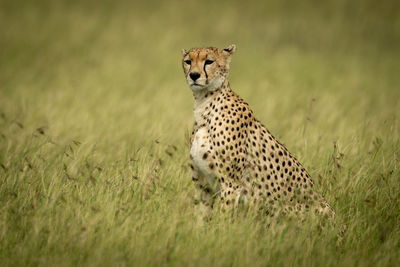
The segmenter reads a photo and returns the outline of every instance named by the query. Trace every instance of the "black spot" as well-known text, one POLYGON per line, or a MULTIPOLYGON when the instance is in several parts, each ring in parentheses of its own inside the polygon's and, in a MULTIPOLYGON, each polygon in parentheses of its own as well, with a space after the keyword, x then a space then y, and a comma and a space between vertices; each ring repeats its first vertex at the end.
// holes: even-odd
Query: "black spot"
POLYGON ((207 159, 208 155, 208 153, 204 153, 203 155, 203 159, 207 159))

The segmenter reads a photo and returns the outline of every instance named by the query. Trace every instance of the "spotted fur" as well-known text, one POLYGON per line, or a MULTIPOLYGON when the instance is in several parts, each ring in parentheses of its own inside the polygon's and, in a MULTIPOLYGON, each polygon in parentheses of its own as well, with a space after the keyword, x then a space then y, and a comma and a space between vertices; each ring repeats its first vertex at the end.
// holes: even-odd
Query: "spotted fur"
POLYGON ((248 104, 230 89, 228 78, 231 55, 235 52, 236 47, 232 45, 222 50, 213 47, 192 49, 188 51, 184 50, 182 64, 187 82, 194 94, 194 125, 191 140, 190 158, 191 160, 192 178, 196 188, 196 197, 205 216, 212 207, 216 196, 220 197, 222 203, 221 208, 225 210, 238 207, 239 203, 247 203, 252 208, 256 208, 272 216, 279 212, 297 214, 301 211, 310 211, 334 217, 334 212, 322 196, 313 191, 313 182, 308 173, 295 157, 256 119, 248 104))

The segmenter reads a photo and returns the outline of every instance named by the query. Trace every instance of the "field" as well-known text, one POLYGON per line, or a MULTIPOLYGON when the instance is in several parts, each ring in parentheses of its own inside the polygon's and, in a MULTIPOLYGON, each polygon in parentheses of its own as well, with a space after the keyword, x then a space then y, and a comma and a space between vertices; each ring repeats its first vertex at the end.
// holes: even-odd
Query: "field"
POLYGON ((180 1, 21 1, 1 0, 0 8, 0 266, 334 266, 400 266, 400 4, 395 1, 180 1), (204 46, 224 47, 232 43, 238 47, 231 61, 230 86, 249 103, 258 118, 305 166, 313 178, 316 190, 324 195, 336 212, 338 224, 319 229, 317 219, 311 218, 300 224, 287 220, 272 221, 249 214, 229 215, 215 211, 210 222, 198 225, 193 197, 194 190, 189 170, 188 137, 193 121, 193 96, 185 81, 181 65, 181 49, 204 46), (337 234, 345 228, 344 235, 337 234))

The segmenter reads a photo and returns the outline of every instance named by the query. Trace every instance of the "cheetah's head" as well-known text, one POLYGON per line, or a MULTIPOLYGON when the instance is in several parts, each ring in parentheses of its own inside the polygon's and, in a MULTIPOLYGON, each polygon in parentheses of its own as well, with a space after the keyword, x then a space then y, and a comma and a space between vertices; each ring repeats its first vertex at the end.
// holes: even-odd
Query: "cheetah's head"
POLYGON ((229 73, 229 67, 231 55, 236 51, 236 45, 231 45, 226 48, 221 50, 213 47, 203 48, 195 48, 188 51, 182 49, 183 58, 182 63, 186 79, 189 86, 193 91, 198 91, 202 90, 213 91, 221 87, 224 82, 227 78, 229 73))

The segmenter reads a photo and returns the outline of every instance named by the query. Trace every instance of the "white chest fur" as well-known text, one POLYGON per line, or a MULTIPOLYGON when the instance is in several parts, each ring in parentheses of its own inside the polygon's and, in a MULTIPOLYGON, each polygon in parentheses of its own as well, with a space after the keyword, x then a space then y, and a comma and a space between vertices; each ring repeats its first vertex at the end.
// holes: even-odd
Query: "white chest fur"
POLYGON ((190 152, 192 159, 193 162, 196 166, 198 168, 204 173, 207 174, 208 172, 208 164, 209 156, 208 152, 209 148, 209 140, 207 131, 205 127, 202 127, 195 133, 191 147, 190 152))
POLYGON ((206 127, 201 127, 203 128, 198 129, 193 138, 192 146, 190 148, 190 154, 192 158, 192 162, 204 175, 209 176, 214 176, 210 168, 210 164, 212 164, 212 160, 210 150, 210 142, 206 127))
POLYGON ((214 98, 209 96, 210 97, 206 97, 208 92, 198 92, 195 94, 194 117, 195 121, 195 125, 203 125, 194 133, 193 140, 191 146, 190 152, 192 163, 205 177, 212 188, 217 189, 214 188, 216 179, 214 178, 216 177, 212 169, 216 169, 212 157, 212 152, 210 151, 211 141, 206 125, 207 123, 207 118, 210 114, 209 107, 214 98))
POLYGON ((213 172, 210 167, 210 166, 214 164, 212 158, 209 148, 210 148, 210 141, 206 127, 201 127, 203 128, 198 129, 194 136, 190 151, 192 162, 195 166, 205 177, 213 190, 216 190, 215 185, 216 179, 215 181, 215 176, 213 172))

